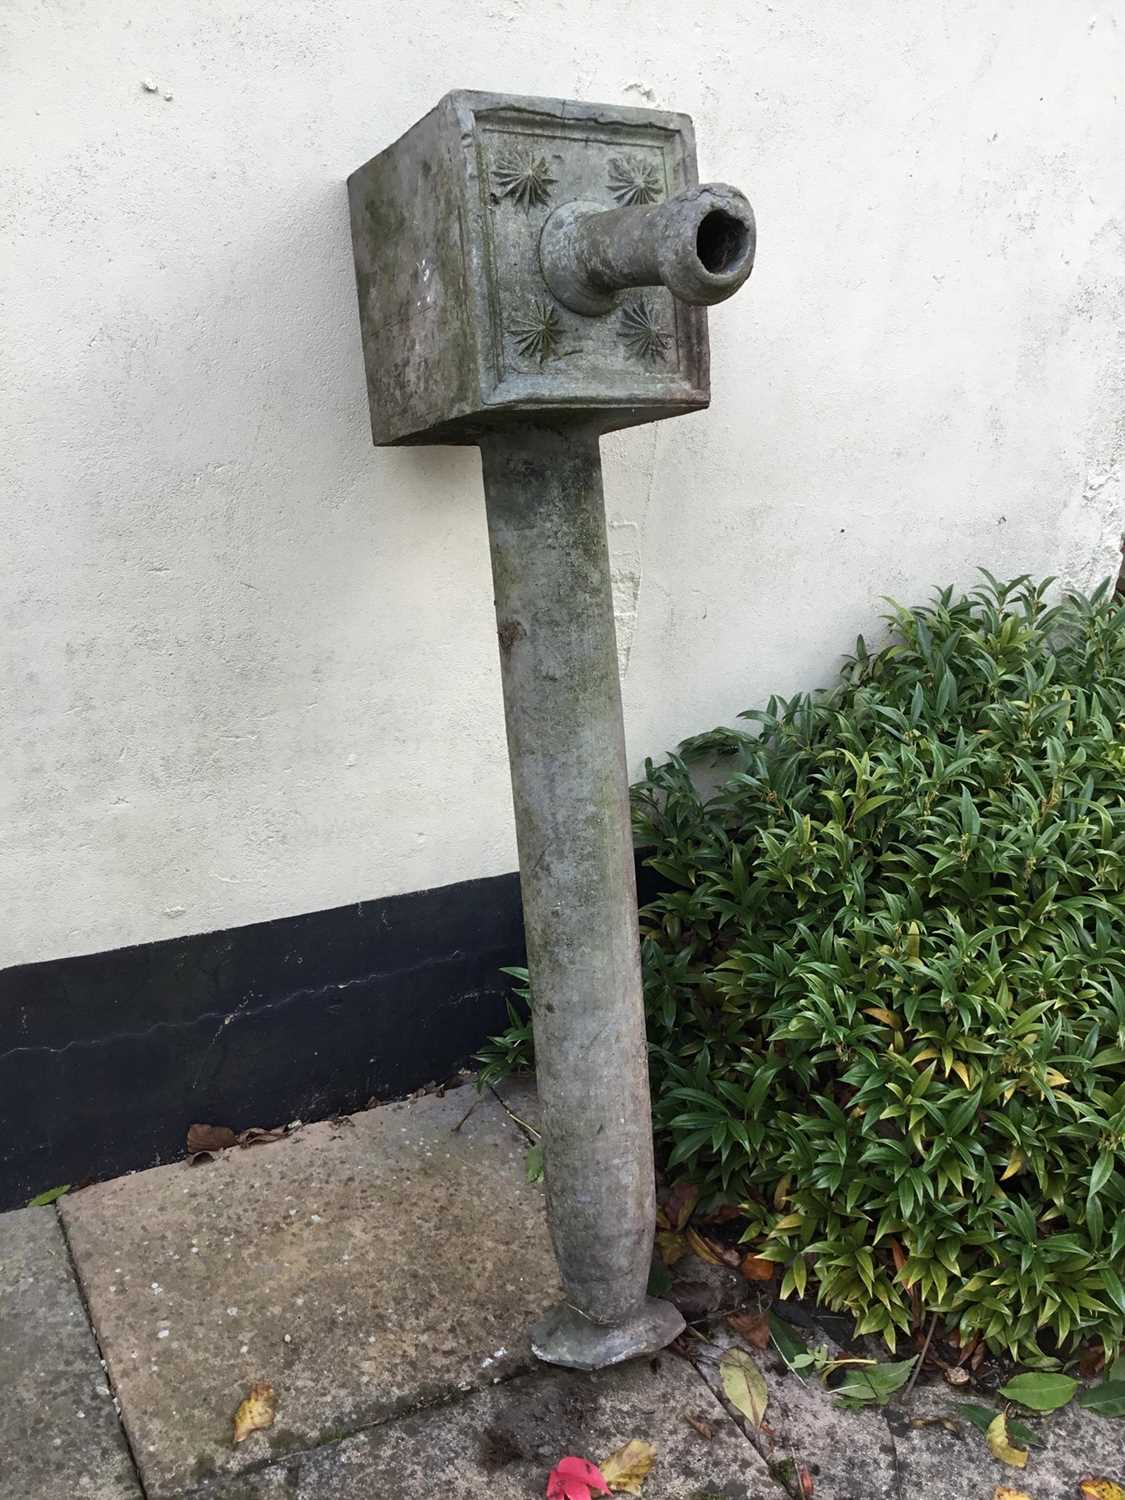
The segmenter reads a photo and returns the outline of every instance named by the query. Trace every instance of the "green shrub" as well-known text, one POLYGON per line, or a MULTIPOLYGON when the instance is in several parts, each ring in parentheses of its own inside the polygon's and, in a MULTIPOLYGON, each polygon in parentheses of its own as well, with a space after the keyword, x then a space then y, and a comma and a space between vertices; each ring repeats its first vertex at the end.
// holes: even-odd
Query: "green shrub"
POLYGON ((634 790, 638 835, 670 889, 645 909, 643 947, 657 1134, 668 1168, 701 1184, 712 1200, 742 1204, 755 1252, 784 1266, 781 1294, 802 1293, 810 1276, 820 1301, 855 1314, 859 1329, 893 1339, 926 1312, 1033 1363, 1095 1336, 1112 1352, 1125 1331, 1125 705, 1125 614, 1107 590, 1048 607, 1043 583, 986 586, 958 598, 948 589, 929 608, 893 610, 891 642, 872 654, 861 638, 832 694, 778 701, 748 715, 758 733, 719 730, 688 742, 634 790), (688 767, 700 759, 718 760, 729 774, 714 794, 700 793, 688 767))

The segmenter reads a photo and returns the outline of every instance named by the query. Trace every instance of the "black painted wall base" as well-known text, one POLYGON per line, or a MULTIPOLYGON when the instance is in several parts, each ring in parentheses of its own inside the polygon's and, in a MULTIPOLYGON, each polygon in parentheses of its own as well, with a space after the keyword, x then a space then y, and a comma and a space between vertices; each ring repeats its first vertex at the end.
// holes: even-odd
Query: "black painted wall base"
POLYGON ((524 962, 518 876, 505 875, 323 912, 103 953, 16 967, 0 973, 0 1210, 56 1185, 111 1176, 182 1156, 187 1127, 196 1121, 242 1128, 316 1119, 362 1107, 370 1097, 391 1098, 447 1076, 506 1023, 507 980, 500 968, 524 962))

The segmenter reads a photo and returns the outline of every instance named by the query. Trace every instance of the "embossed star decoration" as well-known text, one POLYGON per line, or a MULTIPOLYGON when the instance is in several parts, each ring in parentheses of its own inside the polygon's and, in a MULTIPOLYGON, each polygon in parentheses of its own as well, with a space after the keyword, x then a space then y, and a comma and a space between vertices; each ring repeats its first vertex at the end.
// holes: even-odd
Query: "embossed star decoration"
POLYGON ((492 173, 493 179, 502 197, 506 197, 525 210, 546 204, 550 197, 550 189, 556 182, 545 157, 512 150, 505 153, 496 160, 492 173))
POLYGON ((620 317, 620 333, 627 350, 639 359, 654 363, 665 358, 666 352, 672 341, 671 335, 661 329, 652 303, 647 298, 639 298, 623 306, 620 317))
POLYGON ((655 163, 635 156, 624 156, 610 159, 607 180, 608 188, 621 206, 655 203, 662 195, 662 184, 661 175, 655 163))
POLYGON ((521 321, 513 325, 511 331, 522 354, 530 358, 537 358, 540 364, 557 353, 564 328, 556 308, 546 301, 535 300, 521 321))

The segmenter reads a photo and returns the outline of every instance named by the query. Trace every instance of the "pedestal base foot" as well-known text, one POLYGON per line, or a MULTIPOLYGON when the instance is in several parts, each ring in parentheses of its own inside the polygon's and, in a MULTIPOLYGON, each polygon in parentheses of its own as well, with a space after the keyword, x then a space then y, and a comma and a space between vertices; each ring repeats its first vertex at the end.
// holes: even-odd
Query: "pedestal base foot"
POLYGON ((613 1325, 597 1325, 565 1303, 550 1310, 531 1330, 532 1350, 538 1359, 551 1364, 585 1370, 599 1369, 663 1349, 684 1330, 685 1322, 679 1311, 669 1302, 649 1297, 645 1299, 627 1321, 613 1325))

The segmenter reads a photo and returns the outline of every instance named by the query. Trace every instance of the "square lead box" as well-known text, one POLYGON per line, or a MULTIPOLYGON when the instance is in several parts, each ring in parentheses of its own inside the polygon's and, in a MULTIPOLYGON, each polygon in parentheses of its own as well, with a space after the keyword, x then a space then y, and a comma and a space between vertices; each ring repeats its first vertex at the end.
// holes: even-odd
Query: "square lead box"
POLYGON ((689 116, 648 110, 460 91, 448 94, 400 139, 351 175, 348 181, 362 336, 374 443, 475 443, 484 430, 516 417, 565 412, 593 415, 604 431, 704 408, 709 400, 706 311, 675 299, 662 285, 631 288, 616 295, 609 310, 593 316, 571 310, 548 289, 540 264, 540 236, 551 213, 572 202, 591 208, 660 203, 697 183, 694 135, 689 116))

